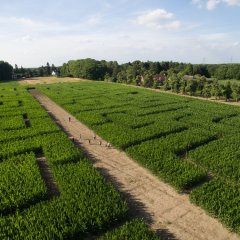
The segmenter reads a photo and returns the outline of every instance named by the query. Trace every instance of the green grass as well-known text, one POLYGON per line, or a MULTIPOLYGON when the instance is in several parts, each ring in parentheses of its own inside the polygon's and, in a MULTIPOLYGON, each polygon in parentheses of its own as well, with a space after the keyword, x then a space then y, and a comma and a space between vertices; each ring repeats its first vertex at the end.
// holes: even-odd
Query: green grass
POLYGON ((100 240, 160 240, 160 239, 153 231, 149 230, 149 229, 145 223, 141 220, 136 219, 129 222, 128 222, 122 226, 107 233, 103 236, 98 239, 100 240))
POLYGON ((226 85, 228 81, 229 82, 232 84, 233 83, 240 84, 240 80, 233 79, 229 79, 227 80, 219 80, 219 83, 222 85, 226 85))

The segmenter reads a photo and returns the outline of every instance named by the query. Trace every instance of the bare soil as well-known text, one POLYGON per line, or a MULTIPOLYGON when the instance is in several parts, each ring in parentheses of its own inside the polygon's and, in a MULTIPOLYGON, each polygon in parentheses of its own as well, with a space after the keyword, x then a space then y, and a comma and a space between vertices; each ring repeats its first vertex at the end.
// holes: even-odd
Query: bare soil
POLYGON ((92 161, 95 167, 99 169, 103 175, 110 179, 115 186, 122 194, 130 205, 131 211, 136 213, 137 216, 143 216, 150 226, 166 239, 199 240, 235 240, 240 239, 240 237, 226 229, 218 220, 208 215, 205 211, 190 203, 188 194, 179 194, 170 186, 163 182, 146 169, 141 166, 136 162, 128 157, 124 152, 118 150, 113 147, 107 147, 105 141, 96 135, 96 139, 93 139, 94 134, 92 130, 88 128, 59 106, 47 97, 36 90, 31 90, 32 94, 54 118, 63 129, 86 152, 92 161))
POLYGON ((18 80, 19 83, 23 85, 27 85, 44 84, 62 83, 69 82, 74 82, 87 81, 79 78, 70 78, 66 77, 64 78, 49 76, 51 77, 37 77, 24 79, 18 80))

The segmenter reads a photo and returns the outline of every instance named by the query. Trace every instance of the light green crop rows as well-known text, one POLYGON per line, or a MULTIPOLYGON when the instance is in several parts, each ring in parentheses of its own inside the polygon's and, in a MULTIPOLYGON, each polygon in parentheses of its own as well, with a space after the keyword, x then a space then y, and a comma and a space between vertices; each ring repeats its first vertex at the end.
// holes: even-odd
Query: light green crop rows
POLYGON ((180 191, 190 190, 196 186, 198 186, 190 195, 193 202, 209 210, 211 214, 218 217, 228 226, 240 233, 240 225, 239 221, 240 211, 240 192, 238 180, 240 173, 240 120, 240 108, 226 105, 171 95, 164 93, 157 93, 142 89, 134 89, 130 87, 99 82, 84 82, 78 83, 55 84, 46 86, 39 86, 39 89, 74 115, 81 121, 90 127, 106 140, 110 142, 116 147, 124 150, 134 159, 180 191), (229 203, 229 207, 223 208, 229 203), (219 182, 223 183, 222 188, 219 182))
POLYGON ((119 194, 92 166, 79 149, 78 150, 63 132, 53 122, 46 113, 25 89, 16 84, 0 84, 0 120, 1 124, 0 131, 0 239, 66 239, 81 238, 87 234, 102 231, 114 224, 120 219, 125 218, 128 208, 126 204, 121 198, 119 194), (60 192, 60 196, 52 199, 48 199, 47 189, 39 170, 36 161, 37 155, 44 155, 48 162, 60 192), (29 119, 30 126, 26 126, 24 119, 29 119))

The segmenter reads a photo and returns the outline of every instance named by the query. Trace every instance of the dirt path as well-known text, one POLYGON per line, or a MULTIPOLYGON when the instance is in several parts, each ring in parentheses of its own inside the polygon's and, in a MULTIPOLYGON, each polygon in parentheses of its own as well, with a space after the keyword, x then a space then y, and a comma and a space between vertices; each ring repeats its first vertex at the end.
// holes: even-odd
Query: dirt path
POLYGON ((52 76, 48 76, 50 77, 37 77, 24 79, 18 80, 19 83, 23 85, 27 85, 44 84, 49 84, 60 83, 69 82, 73 82, 88 81, 83 79, 77 78, 72 78, 68 77, 60 78, 52 76))
POLYGON ((169 238, 167 239, 172 239, 174 234, 175 239, 192 240, 235 240, 240 239, 237 235, 230 232, 225 228, 215 219, 210 217, 201 209, 191 204, 187 195, 178 194, 175 190, 168 185, 162 182, 148 171, 129 158, 125 153, 111 147, 109 148, 105 146, 106 142, 96 135, 97 140, 93 140, 93 132, 82 124, 66 111, 48 98, 37 91, 33 89, 32 93, 44 107, 56 120, 68 134, 74 138, 75 142, 80 142, 81 146, 88 154, 91 158, 95 167, 99 168, 101 172, 108 176, 123 195, 127 197, 131 207, 139 216, 141 211, 147 222, 149 222, 152 228, 156 230, 160 233, 164 232, 169 238), (90 145, 88 139, 92 139, 90 145), (99 145, 99 141, 102 141, 102 145, 99 145), (71 117, 71 121, 69 123, 69 117, 71 117), (82 138, 80 141, 80 133, 82 138))

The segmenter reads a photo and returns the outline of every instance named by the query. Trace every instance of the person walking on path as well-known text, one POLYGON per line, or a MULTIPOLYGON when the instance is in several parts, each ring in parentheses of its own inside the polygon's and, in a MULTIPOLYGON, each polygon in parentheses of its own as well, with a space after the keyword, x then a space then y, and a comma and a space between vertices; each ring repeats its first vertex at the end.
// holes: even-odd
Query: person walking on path
POLYGON ((69 117, 69 122, 71 122, 71 117, 69 117))
POLYGON ((93 133, 93 139, 96 140, 96 135, 97 134, 93 133))
POLYGON ((111 147, 111 145, 108 141, 108 143, 106 143, 106 147, 109 148, 111 147))

